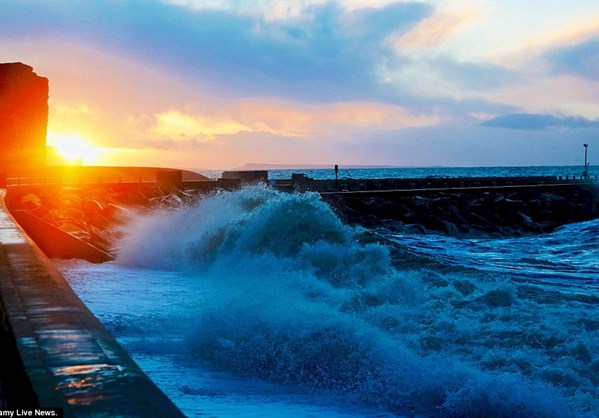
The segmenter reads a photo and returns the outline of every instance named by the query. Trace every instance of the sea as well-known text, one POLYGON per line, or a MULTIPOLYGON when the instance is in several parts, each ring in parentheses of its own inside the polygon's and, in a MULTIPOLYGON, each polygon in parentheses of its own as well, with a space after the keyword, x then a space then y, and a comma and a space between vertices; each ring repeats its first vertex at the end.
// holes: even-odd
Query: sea
MULTIPOLYGON (((116 261, 96 265, 79 260, 53 260, 78 295, 124 347, 145 372, 187 417, 599 417, 599 220, 570 224, 551 233, 508 238, 457 238, 434 234, 398 234, 382 228, 370 229, 345 225, 317 193, 283 193, 264 186, 254 186, 235 191, 219 192, 181 206, 129 214, 119 227, 123 237, 118 243, 116 261)), ((351 169, 353 178, 378 177, 580 175, 581 167, 505 167, 493 168, 351 169)), ((332 178, 333 170, 293 170, 317 178, 332 178)), ((269 178, 286 178, 292 171, 269 172, 269 178)), ((599 174, 595 167, 590 167, 591 176, 599 174)))

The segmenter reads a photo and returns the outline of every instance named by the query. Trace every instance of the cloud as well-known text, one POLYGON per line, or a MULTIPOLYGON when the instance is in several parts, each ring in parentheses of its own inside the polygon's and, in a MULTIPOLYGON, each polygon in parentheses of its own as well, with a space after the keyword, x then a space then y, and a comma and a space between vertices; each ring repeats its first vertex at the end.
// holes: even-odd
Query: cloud
MULTIPOLYGON (((348 40, 353 39, 356 43, 364 44, 381 41, 391 34, 397 31, 404 33, 408 32, 423 19, 430 15, 432 9, 422 3, 411 3, 398 2, 377 8, 371 7, 363 8, 344 13, 342 16, 342 21, 344 32, 348 40)), ((380 49, 382 45, 376 45, 380 49)))
MULTIPOLYGON (((562 51, 583 44, 599 35, 599 10, 586 10, 578 4, 579 13, 572 16, 564 16, 556 21, 542 25, 541 29, 519 40, 515 45, 511 45, 507 51, 494 55, 493 60, 509 67, 526 67, 532 65, 538 65, 539 58, 543 58, 547 54, 551 55, 551 51, 562 51)), ((573 7, 568 10, 575 13, 573 7)), ((586 7, 596 7, 589 4, 586 7)))
POLYGON ((504 67, 484 62, 461 62, 448 55, 442 54, 432 56, 414 57, 406 56, 390 60, 379 68, 381 78, 385 80, 388 86, 399 94, 403 95, 405 101, 412 106, 423 105, 429 107, 431 103, 457 113, 464 111, 468 113, 474 111, 479 112, 484 111, 496 113, 502 107, 506 110, 504 105, 499 102, 493 102, 487 98, 488 92, 498 89, 510 88, 519 81, 519 74, 504 67))
MULTIPOLYGON (((395 131, 381 132, 376 135, 372 134, 362 140, 355 139, 338 147, 338 158, 350 161, 351 156, 360 155, 362 163, 408 166, 440 166, 444 167, 489 166, 542 166, 583 165, 583 143, 589 144, 589 152, 599 149, 599 139, 596 129, 513 130, 508 132, 502 129, 491 129, 479 126, 465 126, 461 124, 444 124, 444 125, 395 131)), ((573 174, 566 171, 562 174, 573 174)))
POLYGON ((429 17, 420 21, 413 30, 395 37, 392 41, 394 48, 399 52, 404 52, 409 49, 420 49, 424 47, 434 47, 448 40, 454 34, 473 21, 480 19, 483 13, 474 9, 465 8, 457 10, 440 10, 429 17))
POLYGON ((170 110, 156 115, 156 124, 153 128, 153 131, 162 136, 173 137, 193 137, 209 139, 215 135, 230 134, 246 130, 250 130, 250 128, 235 121, 224 119, 213 119, 208 117, 196 116, 191 116, 175 110, 170 110))
POLYGON ((375 71, 377 63, 394 53, 381 42, 389 33, 408 30, 431 12, 431 6, 416 2, 395 2, 380 7, 346 9, 332 2, 305 5, 302 16, 272 21, 256 16, 215 8, 195 10, 149 1, 82 2, 26 0, 14 3, 0 0, 3 11, 0 15, 0 35, 6 38, 30 37, 36 39, 84 42, 104 49, 109 48, 185 79, 228 97, 292 97, 298 100, 317 102, 348 100, 388 100, 388 96, 380 84, 375 71))
POLYGON ((572 45, 555 48, 548 50, 543 56, 549 66, 551 71, 555 74, 571 74, 580 76, 595 81, 599 72, 599 30, 598 33, 593 37, 572 45))
POLYGON ((259 133, 288 138, 294 137, 306 140, 331 133, 338 134, 343 132, 376 129, 380 131, 435 125, 441 122, 441 118, 434 114, 414 114, 402 107, 374 103, 354 102, 329 105, 305 106, 281 102, 254 100, 220 109, 216 108, 199 110, 188 109, 183 111, 173 109, 155 114, 155 122, 149 127, 145 118, 140 118, 137 131, 146 131, 149 137, 156 136, 173 141, 185 142, 192 138, 195 142, 217 141, 223 137, 243 133, 259 133))
POLYGON ((397 132, 407 129, 436 125, 443 122, 442 118, 434 114, 416 114, 405 108, 385 104, 362 102, 310 105, 268 100, 250 100, 237 103, 231 101, 228 106, 203 106, 172 109, 154 114, 150 121, 145 117, 131 119, 131 128, 126 147, 136 149, 153 164, 166 164, 155 159, 161 155, 156 150, 162 151, 165 159, 175 157, 185 162, 177 165, 188 167, 236 167, 250 161, 265 161, 278 163, 327 164, 351 162, 355 164, 362 159, 372 162, 382 155, 375 150, 364 152, 352 159, 347 150, 355 149, 354 141, 389 132, 397 132))
POLYGON ((484 62, 475 63, 471 62, 461 62, 456 60, 449 56, 437 56, 429 61, 430 68, 436 70, 440 78, 445 80, 460 89, 469 91, 476 90, 490 90, 512 84, 518 79, 517 73, 502 66, 490 63, 484 62))
POLYGON ((572 75, 557 75, 535 70, 527 73, 525 69, 516 73, 521 77, 516 83, 496 90, 485 92, 484 96, 490 101, 497 103, 504 103, 512 108, 501 111, 492 111, 486 110, 486 112, 496 115, 512 113, 547 114, 589 118, 594 119, 599 118, 599 82, 572 75))
POLYGON ((501 128, 523 130, 543 130, 555 128, 599 128, 599 120, 592 120, 580 117, 557 117, 553 115, 545 114, 508 114, 499 116, 481 123, 479 126, 495 128, 501 128))
MULTIPOLYGON (((392 164, 404 156, 407 164, 459 164, 477 160, 476 150, 496 152, 495 147, 477 148, 478 138, 534 138, 568 136, 572 138, 598 132, 599 106, 597 8, 585 0, 573 0, 573 5, 548 4, 546 8, 515 2, 448 2, 444 0, 203 0, 140 0, 92 2, 85 0, 0 0, 0 54, 27 62, 50 79, 50 127, 56 130, 69 127, 103 145, 133 150, 126 157, 137 163, 143 150, 157 161, 187 161, 204 166, 240 165, 249 160, 284 162, 361 162, 392 164), (509 51, 527 59, 498 61, 497 51, 509 51), (459 139, 468 131, 468 143, 459 139), (591 12, 594 19, 580 20, 591 12)), ((503 160, 486 160, 509 163, 506 149, 503 160)), ((514 139, 513 150, 521 151, 514 139)))
POLYGON ((410 127, 435 125, 441 122, 442 118, 434 113, 415 113, 404 107, 368 102, 350 102, 334 104, 304 106, 287 103, 267 101, 251 101, 232 110, 244 124, 253 125, 256 129, 280 135, 310 138, 326 132, 338 133, 349 130, 367 130, 375 128, 379 130, 385 130, 400 129, 410 127))
POLYGON ((321 6, 328 3, 336 3, 338 7, 344 11, 352 11, 364 8, 380 8, 395 3, 406 2, 406 0, 303 0, 257 0, 250 2, 243 0, 163 0, 163 3, 187 8, 194 11, 215 10, 259 18, 269 21, 284 20, 300 18, 304 18, 310 14, 310 9, 316 6, 321 6))
MULTIPOLYGON (((177 5, 149 1, 83 2, 25 0, 17 3, 8 2, 0 17, 0 37, 33 36, 39 41, 55 40, 65 43, 78 42, 122 57, 187 84, 189 90, 198 90, 223 99, 276 99, 314 104, 349 102, 377 102, 413 108, 415 113, 433 113, 444 107, 446 114, 459 113, 463 106, 468 111, 487 111, 495 114, 500 110, 492 103, 484 103, 481 92, 510 82, 512 75, 502 67, 482 62, 461 62, 446 54, 424 57, 400 56, 387 39, 410 33, 436 11, 430 4, 407 1, 383 2, 358 1, 342 2, 309 1, 299 2, 301 11, 292 12, 277 20, 268 20, 262 16, 269 2, 258 2, 260 12, 252 13, 243 2, 213 2, 177 1, 177 5), (24 24, 11 23, 18 14, 24 24), (469 103, 476 100, 475 110, 469 103)), ((90 67, 73 56, 70 63, 73 68, 90 67)), ((455 12, 461 17, 467 12, 455 12)))

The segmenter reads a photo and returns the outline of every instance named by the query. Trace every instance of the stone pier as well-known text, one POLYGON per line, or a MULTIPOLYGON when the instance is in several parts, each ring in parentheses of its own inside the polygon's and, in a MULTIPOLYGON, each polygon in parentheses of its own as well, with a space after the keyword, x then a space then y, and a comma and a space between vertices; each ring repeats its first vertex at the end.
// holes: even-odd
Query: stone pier
POLYGON ((0 344, 3 359, 0 365, 4 409, 47 407, 62 408, 66 417, 183 417, 182 413, 175 406, 140 369, 106 329, 78 298, 61 275, 37 246, 24 232, 7 210, 4 202, 5 190, 0 190, 0 310, 2 317, 0 344))
POLYGON ((321 193, 322 198, 333 207, 342 220, 350 224, 357 224, 371 228, 384 227, 397 232, 420 233, 441 233, 453 236, 476 236, 501 237, 550 232, 565 224, 599 218, 599 188, 593 183, 581 182, 569 184, 547 184, 441 188, 336 192, 321 193))

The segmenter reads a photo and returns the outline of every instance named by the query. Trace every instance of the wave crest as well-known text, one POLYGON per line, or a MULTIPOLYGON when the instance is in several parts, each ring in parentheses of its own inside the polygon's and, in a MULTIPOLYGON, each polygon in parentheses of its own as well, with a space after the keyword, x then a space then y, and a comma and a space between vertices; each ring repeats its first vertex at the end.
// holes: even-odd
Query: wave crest
MULTIPOLYGON (((411 416, 481 416, 492 412, 499 416, 572 416, 566 397, 548 382, 519 373, 483 366, 492 341, 498 357, 514 348, 502 345, 501 336, 519 321, 535 319, 536 311, 519 313, 509 310, 525 302, 513 285, 490 280, 446 276, 416 269, 402 270, 393 265, 387 246, 360 241, 360 233, 342 223, 317 194, 284 194, 259 186, 233 192, 219 193, 173 213, 159 212, 134 219, 128 226, 119 251, 117 263, 185 271, 204 283, 205 294, 199 299, 194 319, 189 325, 186 345, 194 356, 239 375, 262 378, 284 384, 294 384, 343 395, 348 400, 411 416), (476 332, 478 328, 489 331, 489 337, 476 332)), ((572 407, 580 411, 598 406, 596 400, 584 400, 572 407)))

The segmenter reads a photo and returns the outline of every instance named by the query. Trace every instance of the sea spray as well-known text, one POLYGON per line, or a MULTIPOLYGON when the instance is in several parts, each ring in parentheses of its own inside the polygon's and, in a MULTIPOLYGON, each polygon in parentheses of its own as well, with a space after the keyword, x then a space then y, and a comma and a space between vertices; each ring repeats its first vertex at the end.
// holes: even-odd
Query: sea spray
MULTIPOLYGON (((491 413, 502 416, 592 416, 598 405, 591 370, 597 363, 591 354, 598 343, 593 328, 583 339, 573 335, 567 308, 545 307, 523 287, 517 287, 506 278, 467 272, 444 274, 402 265, 401 245, 364 243, 359 232, 343 224, 316 194, 284 194, 256 186, 236 192, 220 193, 174 212, 160 211, 131 221, 120 244, 118 264, 180 270, 202 282, 205 294, 198 298, 196 317, 188 325, 183 344, 192 356, 239 375, 338 394, 353 402, 370 405, 399 414, 429 416, 478 416, 491 413)), ((593 316, 582 313, 581 318, 593 325, 593 316)))

